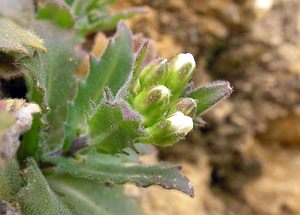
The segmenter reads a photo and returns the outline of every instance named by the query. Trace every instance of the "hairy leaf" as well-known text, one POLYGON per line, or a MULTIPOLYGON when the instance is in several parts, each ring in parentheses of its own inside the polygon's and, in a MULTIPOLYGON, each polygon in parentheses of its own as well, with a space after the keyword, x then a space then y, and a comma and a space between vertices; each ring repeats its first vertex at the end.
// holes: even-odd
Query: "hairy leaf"
POLYGON ((99 152, 100 151, 107 153, 116 153, 121 152, 124 148, 128 147, 132 147, 135 140, 144 134, 141 127, 141 117, 137 113, 132 110, 126 102, 121 100, 116 102, 106 102, 100 106, 96 112, 91 118, 88 123, 89 133, 89 146, 95 146, 99 152))
POLYGON ((102 10, 99 14, 94 16, 92 22, 89 16, 83 16, 75 23, 74 27, 80 34, 85 35, 97 32, 97 31, 101 31, 110 30, 114 28, 115 28, 120 20, 125 19, 131 18, 137 14, 145 12, 144 8, 140 7, 134 7, 129 9, 120 11, 115 13, 111 15, 109 13, 102 9, 102 10))
POLYGON ((35 79, 40 80, 35 87, 44 89, 45 93, 45 102, 50 111, 46 115, 47 122, 50 126, 47 132, 49 136, 48 144, 52 147, 60 143, 64 135, 64 124, 67 118, 68 112, 68 100, 72 99, 75 93, 75 88, 76 84, 74 74, 75 70, 79 63, 79 58, 74 49, 75 41, 75 37, 73 33, 65 30, 60 29, 48 23, 42 22, 37 22, 34 27, 35 31, 44 38, 48 51, 46 54, 40 56, 39 62, 40 61, 39 68, 34 68, 34 69, 35 79))
POLYGON ((38 12, 36 16, 37 19, 46 20, 48 20, 59 26, 63 28, 70 28, 73 26, 74 22, 69 6, 62 0, 46 0, 46 1, 39 3, 38 4, 38 12))
POLYGON ((28 156, 30 156, 36 159, 39 159, 43 151, 42 145, 41 143, 44 138, 44 134, 45 135, 42 131, 45 127, 44 123, 41 120, 41 114, 38 114, 33 117, 32 125, 29 131, 24 134, 22 139, 21 144, 17 152, 17 155, 19 159, 23 161, 28 156))
POLYGON ((73 4, 74 0, 65 0, 65 3, 69 5, 70 6, 73 4))
POLYGON ((127 89, 122 89, 124 92, 124 90, 128 90, 133 94, 135 89, 134 88, 136 85, 138 81, 139 76, 142 68, 143 63, 146 57, 148 51, 149 41, 145 41, 142 46, 138 52, 135 58, 133 68, 132 75, 130 78, 130 82, 128 83, 128 87, 125 88, 127 89))
POLYGON ((67 175, 60 175, 58 176, 51 176, 47 178, 53 190, 60 194, 61 199, 68 205, 74 213, 79 215, 83 214, 94 215, 135 215, 142 214, 136 200, 125 195, 121 186, 108 186, 103 184, 99 184, 88 180, 77 178, 67 175))
POLYGON ((41 113, 34 116, 33 120, 32 125, 29 131, 24 134, 22 140, 20 147, 18 151, 18 159, 23 160, 28 156, 34 157, 34 158, 38 159, 42 151, 41 144, 40 145, 41 140, 46 134, 42 131, 45 127, 45 117, 43 113, 45 113, 47 108, 47 103, 45 97, 45 73, 40 72, 42 67, 42 62, 39 54, 35 53, 34 57, 28 57, 21 60, 21 64, 23 68, 25 81, 27 86, 27 93, 26 98, 31 101, 37 103, 41 108, 41 113))
POLYGON ((72 1, 74 2, 72 6, 72 10, 74 14, 78 16, 88 14, 88 12, 92 11, 93 10, 100 10, 104 8, 106 6, 110 4, 112 4, 117 1, 115 0, 76 0, 72 1))
POLYGON ((32 33, 22 28, 17 25, 12 21, 8 19, 0 17, 0 52, 9 53, 17 53, 26 55, 30 54, 30 49, 35 49, 43 51, 47 51, 42 40, 38 37, 32 33))
POLYGON ((12 159, 7 162, 7 163, 4 169, 1 170, 0 175, 0 198, 1 200, 10 201, 14 198, 16 193, 21 189, 21 178, 19 174, 19 167, 18 163, 16 159, 12 159))
POLYGON ((68 159, 60 157, 55 157, 47 158, 48 161, 57 165, 56 170, 57 172, 70 174, 76 177, 84 178, 99 183, 106 182, 114 184, 134 183, 139 186, 146 187, 152 185, 159 185, 167 189, 176 189, 185 193, 193 197, 193 189, 191 184, 187 178, 181 175, 179 167, 170 167, 161 164, 153 166, 131 165, 126 165, 121 161, 125 158, 104 154, 100 154, 93 152, 87 154, 82 156, 81 155, 79 161, 71 158, 68 159))
POLYGON ((26 184, 20 191, 17 195, 16 198, 20 205, 21 209, 22 215, 56 215, 60 214, 67 215, 71 213, 67 207, 65 206, 51 189, 48 184, 48 183, 40 171, 39 168, 33 159, 29 159, 27 163, 27 169, 23 170, 22 175, 24 179, 26 184))
POLYGON ((66 136, 64 150, 68 150, 68 149, 76 134, 77 129, 84 123, 85 119, 93 113, 93 106, 99 105, 102 97, 104 87, 108 86, 114 95, 126 81, 130 73, 132 64, 131 43, 131 36, 130 32, 124 23, 121 23, 118 27, 117 33, 110 42, 105 52, 99 60, 91 58, 90 69, 87 79, 79 83, 78 91, 74 101, 70 105, 70 112, 66 126, 66 136))
POLYGON ((211 83, 198 88, 187 94, 187 97, 191 97, 197 101, 197 115, 201 115, 203 114, 218 102, 226 98, 231 94, 233 90, 231 87, 229 82, 225 81, 217 81, 212 83, 211 83))

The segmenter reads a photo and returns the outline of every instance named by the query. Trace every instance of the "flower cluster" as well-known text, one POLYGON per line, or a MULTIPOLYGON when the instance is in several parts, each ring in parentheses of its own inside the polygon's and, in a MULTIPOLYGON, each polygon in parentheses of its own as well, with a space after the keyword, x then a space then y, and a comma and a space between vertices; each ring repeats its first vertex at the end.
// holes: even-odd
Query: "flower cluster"
POLYGON ((191 54, 187 53, 188 54, 179 54, 169 62, 165 59, 159 59, 154 61, 145 67, 141 72, 135 88, 136 95, 134 97, 132 101, 133 107, 143 116, 146 129, 148 136, 141 139, 141 143, 149 143, 164 146, 169 146, 174 144, 187 135, 193 128, 193 118, 196 112, 197 105, 195 100, 191 98, 186 98, 180 97, 183 91, 186 87, 192 76, 196 66, 194 58, 191 54))

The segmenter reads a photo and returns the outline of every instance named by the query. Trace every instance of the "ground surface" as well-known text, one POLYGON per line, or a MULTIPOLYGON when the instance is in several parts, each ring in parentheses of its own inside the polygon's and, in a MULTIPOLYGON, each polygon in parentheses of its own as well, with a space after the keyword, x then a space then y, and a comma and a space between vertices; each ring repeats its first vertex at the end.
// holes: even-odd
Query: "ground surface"
POLYGON ((263 8, 251 1, 227 0, 124 0, 119 3, 118 7, 127 7, 131 5, 148 5, 149 13, 143 17, 137 17, 129 22, 134 32, 143 32, 144 36, 155 40, 159 55, 170 58, 179 52, 191 52, 196 56, 198 64, 198 74, 193 78, 196 86, 213 80, 224 79, 231 81, 235 91, 231 98, 206 114, 204 118, 207 122, 206 128, 197 128, 185 143, 181 143, 170 149, 162 150, 159 155, 161 159, 182 165, 186 174, 194 184, 196 196, 192 199, 174 191, 166 191, 155 187, 142 191, 143 205, 149 215, 204 214, 212 215, 235 214, 279 215, 292 214, 300 214, 300 98, 300 2, 296 0, 274 1, 272 8, 263 8))

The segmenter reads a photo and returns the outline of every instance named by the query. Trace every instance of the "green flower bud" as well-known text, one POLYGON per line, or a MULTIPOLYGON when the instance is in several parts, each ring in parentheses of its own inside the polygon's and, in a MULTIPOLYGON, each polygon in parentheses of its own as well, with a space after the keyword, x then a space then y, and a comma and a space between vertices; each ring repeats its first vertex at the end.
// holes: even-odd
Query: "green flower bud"
POLYGON ((169 89, 162 85, 160 85, 153 87, 154 88, 144 90, 135 97, 133 101, 133 108, 142 114, 144 118, 144 122, 145 126, 149 126, 160 120, 163 116, 163 115, 166 111, 170 101, 170 97, 171 95, 169 89))
POLYGON ((146 129, 149 135, 148 139, 147 137, 141 140, 141 142, 155 144, 161 146, 169 146, 174 144, 177 142, 189 133, 193 128, 193 121, 191 117, 187 116, 186 116, 181 112, 178 111, 168 117, 164 120, 155 124, 152 126, 146 129))
POLYGON ((180 98, 176 100, 170 105, 169 113, 168 111, 169 114, 172 113, 179 111, 186 115, 190 117, 194 117, 195 114, 197 109, 197 104, 195 100, 191 98, 180 98))
POLYGON ((141 89, 145 89, 150 87, 152 86, 164 84, 167 74, 167 60, 165 59, 158 59, 156 60, 145 67, 142 71, 140 75, 139 80, 140 87, 141 89))
POLYGON ((178 55, 170 62, 169 67, 168 73, 167 80, 165 85, 171 90, 172 94, 172 98, 175 98, 179 96, 182 92, 191 78, 195 69, 196 65, 193 55, 188 53, 184 54, 183 53, 178 55))

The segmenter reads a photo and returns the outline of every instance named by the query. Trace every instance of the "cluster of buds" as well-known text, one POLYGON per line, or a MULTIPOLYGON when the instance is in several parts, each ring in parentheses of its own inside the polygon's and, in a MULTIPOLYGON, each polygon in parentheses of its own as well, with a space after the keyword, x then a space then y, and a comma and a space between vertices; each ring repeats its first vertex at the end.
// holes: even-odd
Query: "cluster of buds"
POLYGON ((195 61, 192 55, 187 53, 178 55, 168 63, 166 59, 159 59, 154 61, 145 67, 141 72, 135 87, 135 95, 132 101, 133 107, 144 117, 144 123, 148 136, 142 138, 140 142, 154 144, 162 146, 169 146, 174 144, 187 135, 193 128, 193 118, 196 112, 197 105, 194 99, 190 98, 185 98, 179 97, 182 93, 192 76, 196 66, 195 61))

